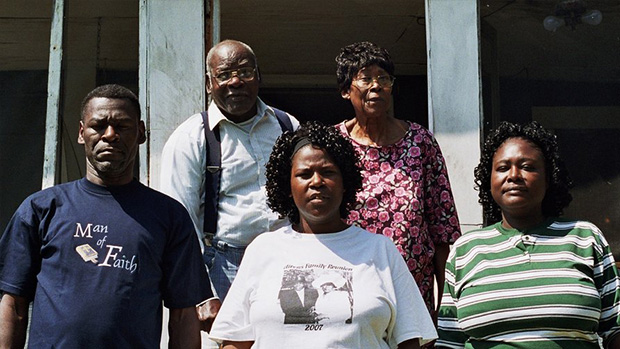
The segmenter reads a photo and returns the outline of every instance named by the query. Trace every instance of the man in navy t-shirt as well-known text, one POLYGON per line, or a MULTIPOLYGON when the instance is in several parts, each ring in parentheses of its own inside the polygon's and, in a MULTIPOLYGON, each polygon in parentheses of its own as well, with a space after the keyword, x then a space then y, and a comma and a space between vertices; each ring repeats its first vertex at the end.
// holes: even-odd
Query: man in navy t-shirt
POLYGON ((78 140, 85 148, 87 166, 85 178, 40 191, 28 197, 16 211, 0 241, 0 289, 3 293, 0 305, 0 346, 23 347, 26 339, 29 303, 34 302, 28 342, 31 348, 159 348, 162 324, 162 301, 170 310, 169 328, 170 348, 200 348, 200 326, 195 305, 213 296, 191 219, 182 205, 167 196, 145 186, 133 178, 133 170, 138 147, 146 140, 144 123, 140 119, 140 108, 137 97, 126 88, 116 85, 107 85, 96 88, 83 101, 78 140))

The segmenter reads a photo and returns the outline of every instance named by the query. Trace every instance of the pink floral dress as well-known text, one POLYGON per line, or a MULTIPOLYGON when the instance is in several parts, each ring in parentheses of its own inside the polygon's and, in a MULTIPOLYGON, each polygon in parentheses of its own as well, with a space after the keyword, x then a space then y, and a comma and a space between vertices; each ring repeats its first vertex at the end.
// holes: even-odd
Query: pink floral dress
POLYGON ((459 222, 450 186, 445 162, 438 144, 430 132, 416 123, 410 123, 410 127, 402 139, 390 146, 372 146, 359 144, 351 138, 344 123, 336 125, 344 135, 350 139, 360 158, 363 180, 363 188, 358 195, 357 203, 348 218, 350 224, 354 224, 374 233, 380 233, 392 239, 408 266, 430 311, 434 310, 434 271, 433 259, 436 243, 453 243, 460 235, 459 222))

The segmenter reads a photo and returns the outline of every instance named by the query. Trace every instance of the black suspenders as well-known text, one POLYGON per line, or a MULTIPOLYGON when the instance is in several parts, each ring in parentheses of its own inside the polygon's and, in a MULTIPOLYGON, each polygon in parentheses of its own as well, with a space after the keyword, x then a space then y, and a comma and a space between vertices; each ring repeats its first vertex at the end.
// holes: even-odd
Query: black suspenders
MULTIPOLYGON (((219 126, 217 126, 211 131, 209 127, 207 111, 201 112, 203 121, 206 144, 206 148, 205 195, 203 232, 206 239, 210 242, 217 231, 218 198, 220 182, 221 166, 221 143, 219 131, 219 126)), ((283 132, 286 131, 293 131, 293 127, 290 119, 286 113, 276 108, 272 108, 283 132)))

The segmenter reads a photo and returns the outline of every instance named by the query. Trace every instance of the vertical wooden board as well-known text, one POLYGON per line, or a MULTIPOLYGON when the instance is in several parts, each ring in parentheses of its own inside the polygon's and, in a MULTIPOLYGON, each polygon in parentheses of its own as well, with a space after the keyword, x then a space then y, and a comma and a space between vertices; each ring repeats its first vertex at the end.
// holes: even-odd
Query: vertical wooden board
POLYGON ((59 124, 59 106, 61 85, 62 54, 64 14, 64 0, 55 0, 54 5, 54 11, 51 26, 48 84, 48 92, 46 124, 47 131, 45 138, 45 145, 43 171, 42 186, 43 189, 57 184, 57 167, 60 141, 59 124))
POLYGON ((205 84, 205 39, 204 10, 205 2, 201 0, 179 0, 172 7, 167 0, 142 0, 140 6, 140 99, 144 109, 143 117, 147 125, 149 138, 145 146, 141 147, 141 181, 157 189, 159 185, 160 157, 165 142, 176 127, 191 115, 204 109, 206 97, 205 84))
POLYGON ((448 0, 438 1, 426 0, 426 16, 428 83, 429 127, 439 142, 449 171, 451 184, 461 224, 465 232, 482 224, 482 210, 478 203, 477 193, 473 188, 473 169, 478 163, 480 151, 482 111, 480 65, 480 46, 478 22, 478 0, 448 0))

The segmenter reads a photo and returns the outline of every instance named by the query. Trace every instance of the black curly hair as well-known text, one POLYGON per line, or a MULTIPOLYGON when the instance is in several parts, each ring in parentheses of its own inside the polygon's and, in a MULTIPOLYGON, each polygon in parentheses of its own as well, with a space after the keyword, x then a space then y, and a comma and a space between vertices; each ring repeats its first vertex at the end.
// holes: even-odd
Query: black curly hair
POLYGON ((387 50, 371 42, 360 42, 351 44, 342 48, 340 53, 335 59, 337 66, 336 73, 338 85, 341 92, 348 90, 351 85, 353 79, 361 69, 375 64, 383 69, 390 75, 394 75, 395 67, 387 50))
POLYGON ((296 224, 300 222, 299 212, 293 200, 291 190, 291 182, 292 156, 294 152, 294 148, 300 138, 308 138, 311 144, 324 150, 331 156, 341 172, 345 189, 340 207, 340 215, 343 219, 347 217, 350 209, 356 200, 356 195, 362 186, 362 178, 357 156, 351 143, 339 133, 336 127, 325 125, 317 121, 311 121, 303 124, 294 132, 287 131, 278 138, 275 144, 266 167, 266 179, 267 203, 271 209, 279 214, 280 218, 288 217, 291 223, 296 224))
POLYGON ((483 207, 485 217, 488 225, 502 220, 501 210, 491 195, 491 175, 494 155, 498 149, 508 138, 521 138, 535 145, 543 154, 548 185, 542 204, 542 212, 544 217, 555 217, 563 215, 563 210, 572 202, 572 197, 569 191, 572 186, 572 181, 564 164, 560 157, 556 136, 537 123, 539 122, 534 121, 524 125, 507 122, 503 122, 488 135, 484 144, 480 160, 474 171, 475 181, 475 189, 479 191, 479 202, 483 207))

